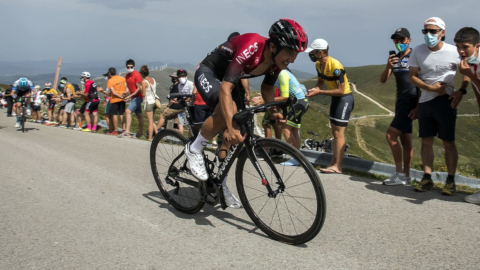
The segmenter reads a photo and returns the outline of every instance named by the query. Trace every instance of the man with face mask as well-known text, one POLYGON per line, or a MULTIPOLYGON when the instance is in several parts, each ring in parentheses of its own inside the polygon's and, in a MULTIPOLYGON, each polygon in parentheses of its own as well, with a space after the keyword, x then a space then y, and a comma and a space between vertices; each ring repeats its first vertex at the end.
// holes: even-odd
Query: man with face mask
MULTIPOLYGON (((165 124, 165 120, 168 120, 175 119, 175 123, 177 124, 179 132, 183 134, 183 127, 180 123, 177 116, 181 113, 183 112, 183 108, 179 105, 176 99, 170 99, 166 109, 164 111, 160 116, 159 122, 157 124, 157 129, 160 130, 163 126, 165 124)), ((180 93, 179 90, 179 77, 178 75, 180 70, 177 70, 179 71, 173 73, 170 77, 173 84, 170 88, 170 94, 180 93)))
MULTIPOLYGON (((454 38, 454 42, 456 43, 457 50, 461 58, 459 69, 460 73, 464 76, 464 79, 471 81, 478 105, 480 109, 480 55, 479 51, 480 47, 480 34, 475 28, 469 27, 464 27, 457 32, 454 38)), ((470 195, 469 195, 464 198, 466 202, 477 204, 480 204, 480 192, 470 195)), ((466 89, 459 89, 462 90, 466 92, 466 89)))
MULTIPOLYGON (((458 160, 458 153, 455 144, 455 130, 457 110, 456 109, 465 91, 455 91, 454 78, 459 61, 459 55, 455 47, 444 42, 446 25, 444 21, 436 16, 425 20, 423 31, 425 43, 414 48, 409 61, 409 75, 411 83, 421 89, 418 108, 419 130, 419 136, 422 140, 421 154, 424 171, 424 175, 419 185, 415 187, 415 191, 425 192, 434 186, 431 176, 434 158, 433 145, 435 136, 442 140, 445 148, 445 158, 448 174, 442 193, 446 195, 453 195, 456 189, 454 177, 458 160)), ((469 82, 463 81, 461 89, 465 89, 469 82)))
POLYGON ((396 93, 395 116, 387 131, 386 138, 391 148, 396 168, 396 171, 387 179, 382 183, 385 185, 400 185, 405 184, 410 181, 409 176, 411 161, 413 156, 412 137, 412 118, 416 115, 417 99, 417 89, 409 80, 409 68, 408 61, 413 50, 409 46, 411 41, 409 31, 405 28, 398 28, 391 37, 396 49, 398 50, 398 54, 390 54, 386 66, 380 77, 380 82, 385 83, 392 74, 395 76, 396 84, 396 93), (400 137, 401 147, 398 139, 400 137), (403 154, 403 163, 402 160, 402 152, 403 154))
POLYGON ((142 91, 142 82, 143 80, 139 72, 135 70, 135 64, 134 60, 130 59, 126 61, 126 67, 128 72, 125 77, 128 87, 130 94, 123 100, 127 101, 131 98, 131 102, 125 112, 126 118, 126 130, 124 134, 123 132, 124 137, 130 137, 130 130, 132 119, 131 113, 134 112, 136 115, 138 120, 139 128, 137 135, 139 137, 141 137, 143 133, 143 119, 141 107, 141 104, 143 100, 142 91))
POLYGON ((332 134, 334 138, 332 153, 333 155, 330 165, 324 169, 319 170, 323 173, 342 173, 342 163, 346 145, 344 136, 345 130, 348 124, 350 115, 354 107, 354 98, 352 94, 344 67, 339 61, 329 56, 329 46, 326 40, 322 39, 315 39, 305 51, 313 62, 315 62, 318 76, 318 80, 315 88, 309 89, 306 96, 309 98, 318 95, 322 95, 331 96, 330 114, 329 115, 332 134), (326 87, 324 91, 324 83, 326 87))

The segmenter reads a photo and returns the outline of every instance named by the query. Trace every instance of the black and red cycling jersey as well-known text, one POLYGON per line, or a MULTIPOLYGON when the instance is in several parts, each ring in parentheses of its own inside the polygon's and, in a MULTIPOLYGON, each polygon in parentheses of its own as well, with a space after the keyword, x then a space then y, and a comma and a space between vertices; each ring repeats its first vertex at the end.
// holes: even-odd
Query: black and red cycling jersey
POLYGON ((95 82, 91 80, 86 80, 85 83, 85 93, 89 94, 88 95, 88 100, 91 102, 95 102, 99 101, 98 93, 97 90, 97 86, 95 82))
POLYGON ((265 60, 263 53, 268 39, 257 34, 253 33, 248 33, 234 37, 215 48, 201 63, 213 70, 218 79, 229 82, 233 84, 237 83, 242 78, 250 78, 265 75, 264 81, 263 82, 268 85, 273 86, 281 70, 274 66, 264 74, 253 76, 249 74, 254 70, 265 60))

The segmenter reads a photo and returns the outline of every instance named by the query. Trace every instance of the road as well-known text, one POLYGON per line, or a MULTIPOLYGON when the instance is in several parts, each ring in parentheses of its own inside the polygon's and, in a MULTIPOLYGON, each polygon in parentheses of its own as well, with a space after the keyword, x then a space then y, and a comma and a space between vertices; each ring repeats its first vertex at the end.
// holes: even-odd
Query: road
MULTIPOLYGON (((243 210, 229 209, 225 211, 207 206, 198 214, 188 215, 177 212, 161 197, 153 180, 149 165, 149 142, 80 132, 27 123, 28 133, 21 133, 14 128, 14 118, 6 118, 5 110, 0 110, 0 269, 280 269, 480 269, 480 258, 478 251, 480 240, 480 206, 464 203, 462 194, 451 197, 442 196, 438 190, 422 193, 414 193, 411 187, 384 187, 378 181, 343 175, 321 175, 327 198, 327 217, 323 229, 315 239, 301 246, 290 246, 271 240, 255 227, 243 210)), ((235 186, 230 178, 230 187, 236 193, 235 186)))
POLYGON ((390 114, 388 115, 394 115, 394 112, 388 109, 375 100, 359 91, 358 90, 356 86, 356 84, 350 83, 351 87, 352 87, 353 91, 361 95, 369 100, 375 104, 380 108, 384 110, 390 114))

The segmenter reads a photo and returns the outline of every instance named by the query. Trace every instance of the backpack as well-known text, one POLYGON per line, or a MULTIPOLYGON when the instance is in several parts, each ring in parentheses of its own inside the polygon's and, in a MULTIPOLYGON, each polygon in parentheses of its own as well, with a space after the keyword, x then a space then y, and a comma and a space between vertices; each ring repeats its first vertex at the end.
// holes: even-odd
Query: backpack
POLYGON ((80 92, 81 90, 78 84, 72 83, 73 88, 74 86, 75 92, 80 92))

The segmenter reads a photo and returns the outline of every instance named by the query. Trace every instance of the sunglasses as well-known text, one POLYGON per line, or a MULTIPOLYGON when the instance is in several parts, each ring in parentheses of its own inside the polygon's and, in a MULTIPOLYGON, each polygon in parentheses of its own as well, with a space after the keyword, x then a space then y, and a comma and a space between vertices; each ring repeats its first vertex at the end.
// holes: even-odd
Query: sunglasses
POLYGON ((125 66, 129 69, 134 68, 134 66, 125 66))
POLYGON ((437 34, 437 33, 442 31, 442 29, 422 29, 422 32, 424 35, 428 33, 433 34, 437 34))

